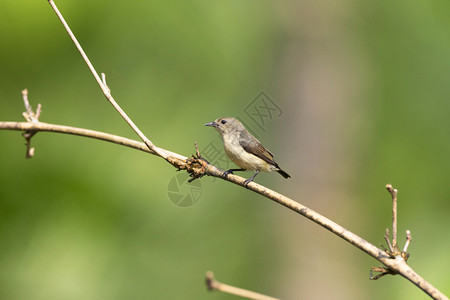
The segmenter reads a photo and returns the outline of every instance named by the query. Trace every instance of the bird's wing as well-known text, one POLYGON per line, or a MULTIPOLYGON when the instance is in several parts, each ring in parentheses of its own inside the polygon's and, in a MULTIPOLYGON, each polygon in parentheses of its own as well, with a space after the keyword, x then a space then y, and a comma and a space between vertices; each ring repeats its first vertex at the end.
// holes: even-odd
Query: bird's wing
POLYGON ((278 168, 279 168, 278 164, 273 160, 273 154, 267 149, 255 138, 249 133, 244 131, 242 131, 240 135, 239 141, 240 145, 244 148, 245 151, 256 156, 266 162, 278 168))

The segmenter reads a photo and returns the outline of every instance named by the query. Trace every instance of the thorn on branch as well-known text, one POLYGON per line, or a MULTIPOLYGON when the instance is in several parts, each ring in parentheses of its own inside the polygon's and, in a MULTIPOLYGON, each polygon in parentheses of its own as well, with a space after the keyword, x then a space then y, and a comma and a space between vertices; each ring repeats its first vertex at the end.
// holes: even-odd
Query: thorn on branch
MULTIPOLYGON (((38 122, 42 111, 42 107, 41 104, 38 104, 36 112, 33 111, 28 99, 28 91, 29 90, 25 89, 22 91, 22 95, 26 111, 22 113, 23 116, 27 122, 39 123, 38 122)), ((31 148, 31 138, 38 132, 36 131, 27 131, 23 133, 23 135, 26 140, 26 147, 27 145, 26 154, 26 158, 30 158, 34 156, 35 148, 31 148)))

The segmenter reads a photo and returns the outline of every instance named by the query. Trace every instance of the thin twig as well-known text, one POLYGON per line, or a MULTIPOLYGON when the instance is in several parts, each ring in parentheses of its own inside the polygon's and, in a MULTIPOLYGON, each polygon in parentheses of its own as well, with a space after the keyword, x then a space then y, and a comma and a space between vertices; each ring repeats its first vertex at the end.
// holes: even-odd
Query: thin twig
POLYGON ((28 91, 29 90, 26 89, 22 90, 22 97, 24 102, 25 110, 22 114, 26 121, 31 122, 39 122, 39 118, 41 113, 42 108, 40 103, 38 104, 36 112, 33 111, 28 98, 28 91))
POLYGON ((101 73, 102 82, 103 84, 107 89, 108 93, 111 93, 111 91, 106 82, 106 77, 105 73, 101 73))
POLYGON ((145 144, 159 156, 167 160, 168 158, 166 157, 164 152, 160 152, 158 147, 155 146, 143 133, 128 116, 118 104, 111 95, 109 87, 105 84, 99 76, 89 59, 85 52, 78 41, 57 7, 53 0, 47 0, 53 9, 71 38, 91 72, 101 89, 107 100, 109 101, 122 117, 138 135, 145 144))
MULTIPOLYGON (((384 251, 390 256, 390 258, 397 261, 401 261, 405 263, 405 266, 410 255, 406 252, 411 241, 411 233, 408 229, 406 232, 406 242, 402 252, 400 251, 398 246, 396 243, 396 234, 394 235, 392 245, 389 239, 389 230, 387 227, 384 237, 389 249, 384 251)), ((370 279, 376 280, 388 274, 395 275, 401 273, 396 269, 389 266, 381 266, 379 267, 371 267, 370 274, 370 279), (381 273, 373 277, 373 272, 379 272, 381 273)), ((397 228, 397 196, 398 192, 397 189, 394 189, 391 184, 387 184, 386 188, 391 195, 393 202, 393 231, 396 232, 397 228)))
MULTIPOLYGON (((28 91, 29 90, 26 89, 22 90, 22 97, 24 102, 25 110, 22 114, 26 121, 33 123, 37 123, 39 122, 39 118, 42 110, 40 102, 39 104, 38 104, 36 112, 33 111, 28 99, 28 91)), ((33 157, 35 153, 35 148, 31 147, 31 139, 37 132, 38 131, 28 130, 23 133, 23 137, 25 138, 26 142, 26 158, 29 159, 33 157)))
POLYGON ((389 237, 389 230, 387 227, 385 233, 384 237, 387 244, 389 248, 389 250, 390 252, 394 252, 394 250, 390 242, 389 237))
POLYGON ((28 122, 32 122, 33 121, 31 117, 31 115, 32 111, 31 106, 28 99, 28 91, 29 90, 26 89, 22 90, 22 96, 24 103, 25 108, 25 112, 23 112, 23 116, 28 122))
POLYGON ((393 206, 392 211, 393 209, 392 221, 393 225, 392 226, 392 245, 393 249, 398 249, 397 242, 397 198, 398 190, 393 188, 392 184, 388 184, 387 183, 386 188, 392 196, 393 206))
POLYGON ((274 298, 263 294, 258 293, 248 290, 236 287, 222 283, 216 280, 214 276, 213 272, 209 271, 206 274, 206 285, 209 290, 215 290, 230 294, 236 295, 242 297, 255 300, 279 300, 278 298, 274 298))
POLYGON ((403 251, 404 252, 406 253, 410 244, 412 238, 410 230, 406 230, 406 241, 404 246, 403 251))
POLYGON ((393 258, 403 259, 407 261, 409 257, 407 250, 411 241, 411 233, 408 229, 406 232, 406 242, 403 251, 401 251, 397 243, 397 216, 398 190, 393 188, 392 184, 386 184, 386 188, 391 195, 392 199, 392 206, 393 216, 392 220, 393 226, 392 230, 393 230, 392 246, 389 240, 389 231, 390 230, 386 229, 385 239, 389 247, 389 251, 386 252, 393 258))

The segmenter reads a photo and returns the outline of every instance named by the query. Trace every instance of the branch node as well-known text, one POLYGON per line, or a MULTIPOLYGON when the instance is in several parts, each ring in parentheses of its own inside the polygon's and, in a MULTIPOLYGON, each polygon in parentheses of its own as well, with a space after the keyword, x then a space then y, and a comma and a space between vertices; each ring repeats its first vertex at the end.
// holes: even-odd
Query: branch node
POLYGON ((398 191, 399 190, 392 188, 394 187, 390 184, 386 184, 386 188, 391 194, 393 198, 395 197, 396 199, 398 191))
POLYGON ((198 145, 195 141, 194 143, 196 150, 196 155, 192 155, 191 157, 186 160, 186 164, 185 167, 191 178, 187 182, 191 182, 206 175, 206 168, 209 163, 207 160, 202 157, 198 149, 198 145))
POLYGON ((111 94, 111 89, 109 87, 106 82, 106 77, 105 73, 101 73, 101 76, 102 82, 108 93, 109 94, 111 94))
POLYGON ((216 290, 218 288, 219 282, 215 280, 214 275, 215 274, 211 271, 209 271, 206 273, 206 277, 205 282, 208 290, 216 290))
POLYGON ((22 90, 22 96, 24 103, 25 109, 26 111, 22 113, 22 115, 28 123, 29 122, 39 122, 39 118, 42 111, 42 107, 41 104, 38 104, 36 112, 33 111, 28 99, 28 91, 29 90, 26 89, 22 90))
MULTIPOLYGON (((42 111, 42 107, 41 104, 38 104, 36 112, 33 111, 28 99, 28 91, 29 90, 26 89, 22 90, 22 95, 24 103, 25 109, 26 111, 22 113, 22 115, 28 123, 29 122, 34 123, 38 123, 42 111)), ((38 131, 28 130, 30 131, 26 131, 22 134, 26 141, 26 158, 28 159, 34 156, 35 150, 36 149, 31 147, 31 139, 37 132, 38 131)))
POLYGON ((372 280, 377 280, 382 277, 389 274, 390 275, 394 275, 398 274, 398 273, 391 269, 387 267, 382 266, 374 267, 372 266, 370 270, 370 274, 369 279, 372 280), (374 276, 373 273, 374 272, 378 272, 381 273, 374 276))
POLYGON ((406 241, 402 253, 401 251, 401 256, 403 257, 405 261, 407 261, 410 255, 407 251, 412 239, 411 232, 410 230, 406 230, 406 241))
MULTIPOLYGON (((408 229, 406 232, 406 242, 402 251, 399 248, 397 244, 397 198, 398 190, 393 188, 392 184, 387 184, 386 188, 391 195, 392 199, 392 206, 393 216, 392 220, 393 224, 392 229, 392 244, 389 238, 389 230, 387 227, 386 229, 384 237, 389 249, 385 249, 383 246, 384 251, 388 254, 391 259, 395 259, 402 260, 406 263, 410 255, 407 251, 409 245, 411 241, 411 233, 408 229)), ((394 275, 398 272, 386 266, 381 266, 379 267, 372 267, 370 271, 370 280, 376 280, 388 274, 394 275), (373 277, 373 272, 379 272, 381 273, 373 277)))

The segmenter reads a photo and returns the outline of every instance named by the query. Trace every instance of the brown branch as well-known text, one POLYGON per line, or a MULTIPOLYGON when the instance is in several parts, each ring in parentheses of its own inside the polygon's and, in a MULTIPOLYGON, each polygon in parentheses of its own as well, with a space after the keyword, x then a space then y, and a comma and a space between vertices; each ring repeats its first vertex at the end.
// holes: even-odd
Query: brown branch
POLYGON ((24 122, 0 122, 0 130, 34 131, 37 132, 51 132, 62 133, 81 136, 110 142, 146 152, 156 155, 156 153, 148 148, 144 143, 123 137, 93 130, 74 127, 62 125, 52 124, 41 122, 36 123, 24 122))
MULTIPOLYGON (((311 209, 283 195, 265 187, 255 182, 251 182, 246 186, 244 178, 230 173, 226 178, 223 178, 223 171, 208 163, 203 158, 187 158, 179 154, 161 148, 157 148, 159 153, 163 152, 171 164, 180 169, 184 169, 198 178, 204 175, 216 177, 233 183, 253 191, 280 204, 322 226, 376 259, 382 263, 389 269, 411 281, 434 299, 448 299, 443 293, 427 282, 412 269, 407 265, 405 260, 392 258, 387 252, 380 249, 338 224, 323 216, 311 209)), ((151 150, 143 143, 125 138, 97 131, 67 126, 57 125, 39 122, 0 122, 0 129, 4 129, 36 132, 43 131, 64 133, 88 137, 115 143, 157 155, 157 153, 151 150)))
MULTIPOLYGON (((448 299, 446 296, 416 273, 406 263, 405 259, 398 259, 391 254, 378 248, 357 235, 311 209, 285 196, 267 188, 255 182, 251 182, 246 186, 244 178, 230 173, 226 178, 223 178, 223 171, 208 163, 200 157, 189 158, 162 148, 158 148, 158 152, 164 152, 167 159, 171 164, 179 169, 187 170, 194 177, 199 177, 207 175, 219 178, 233 183, 253 191, 282 205, 320 225, 373 257, 385 265, 387 269, 396 274, 400 274, 420 288, 434 299, 448 299)), ((105 133, 87 129, 37 122, 0 122, 0 129, 4 129, 37 132, 41 131, 65 133, 93 138, 110 142, 122 145, 156 155, 158 154, 149 149, 146 144, 133 140, 105 133)))
MULTIPOLYGON (((138 141, 115 135, 93 130, 75 127, 38 122, 37 123, 31 122, 0 122, 0 130, 14 130, 28 132, 52 132, 76 135, 101 140, 113 143, 131 148, 149 153, 155 155, 159 155, 153 150, 148 148, 146 144, 138 141)), ((187 157, 181 155, 161 148, 156 147, 159 153, 164 153, 170 163, 178 168, 186 165, 187 157)))
POLYGON ((216 280, 214 276, 213 272, 209 271, 206 274, 206 280, 205 280, 207 288, 211 291, 215 290, 230 294, 236 295, 242 297, 255 300, 278 300, 278 298, 275 298, 265 295, 248 290, 236 287, 222 283, 216 280))
MULTIPOLYGON (((200 155, 197 148, 197 157, 188 158, 176 153, 158 147, 158 152, 164 152, 170 163, 180 169, 186 169, 194 177, 200 177, 206 174, 212 176, 223 179, 249 189, 270 199, 311 220, 339 236, 345 240, 373 257, 384 264, 387 268, 403 276, 415 284, 435 299, 446 299, 446 297, 417 274, 407 265, 405 260, 392 259, 392 256, 336 223, 323 216, 309 208, 287 197, 254 182, 250 182, 247 186, 244 178, 230 173, 226 178, 223 178, 223 172, 217 168, 207 163, 200 155)), ((0 129, 18 130, 27 132, 31 131, 36 132, 41 131, 65 133, 93 138, 110 142, 125 146, 157 155, 157 153, 147 148, 146 144, 133 140, 97 131, 73 127, 36 122, 0 122, 0 129)))

